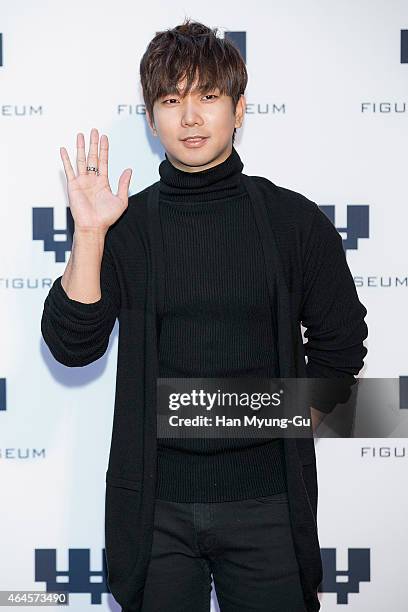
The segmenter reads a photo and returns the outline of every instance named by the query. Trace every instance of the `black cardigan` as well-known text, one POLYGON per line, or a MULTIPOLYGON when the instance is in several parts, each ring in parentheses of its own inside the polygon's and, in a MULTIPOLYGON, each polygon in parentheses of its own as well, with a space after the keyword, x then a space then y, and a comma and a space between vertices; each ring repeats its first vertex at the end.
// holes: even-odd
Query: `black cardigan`
MULTIPOLYGON (((129 207, 107 233, 101 269, 101 297, 98 302, 87 304, 70 299, 60 284, 61 276, 55 280, 45 301, 41 324, 42 335, 55 359, 70 367, 85 366, 105 354, 116 317, 119 321, 118 359, 113 429, 106 480, 105 517, 105 539, 109 589, 126 612, 140 612, 142 603, 144 583, 152 545, 157 451, 156 424, 156 380, 158 373, 157 344, 157 312, 163 301, 163 258, 159 219, 157 182, 129 198, 129 207)), ((316 204, 301 194, 276 185, 267 178, 243 176, 245 186, 249 193, 262 243, 271 305, 271 314, 277 340, 279 373, 282 378, 307 377, 340 377, 348 387, 362 367, 367 350, 362 343, 369 333, 364 319, 367 311, 358 298, 354 282, 345 257, 340 234, 316 204), (303 344, 300 321, 307 329, 308 343, 303 344)), ((316 520, 318 492, 314 438, 284 438, 284 446, 291 525, 307 611, 315 612, 321 608, 316 591, 322 579, 322 567, 316 520)), ((338 399, 332 399, 314 407, 327 411, 331 410, 338 399)))

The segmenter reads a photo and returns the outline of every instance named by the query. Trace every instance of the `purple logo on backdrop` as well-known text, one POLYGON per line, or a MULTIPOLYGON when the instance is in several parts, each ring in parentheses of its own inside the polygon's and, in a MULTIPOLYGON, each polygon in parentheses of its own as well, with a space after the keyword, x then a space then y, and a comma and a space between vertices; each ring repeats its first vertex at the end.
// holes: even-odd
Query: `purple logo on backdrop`
POLYGON ((400 376, 399 379, 399 405, 400 409, 407 409, 408 411, 408 376, 400 376))
POLYGON ((6 402, 6 379, 4 378, 0 378, 0 411, 4 411, 7 409, 6 402))
POLYGON ((323 579, 319 589, 320 592, 337 594, 337 604, 349 604, 348 597, 350 593, 359 593, 360 582, 370 582, 370 549, 366 548, 348 548, 348 568, 344 570, 337 570, 336 565, 336 548, 320 548, 323 568, 323 579), (338 582, 337 577, 341 577, 338 582))
POLYGON ((66 256, 66 252, 71 250, 72 246, 72 238, 74 231, 74 221, 69 207, 66 207, 66 228, 60 229, 55 229, 54 224, 54 208, 37 207, 33 209, 32 224, 33 222, 33 240, 42 240, 44 244, 44 251, 50 251, 55 253, 55 262, 65 262, 66 256), (61 240, 55 239, 60 236, 61 240))
POLYGON ((362 238, 369 238, 369 205, 347 205, 347 225, 344 227, 337 227, 335 223, 335 205, 323 205, 319 207, 326 215, 336 228, 339 233, 344 232, 347 237, 343 239, 343 247, 346 253, 348 249, 353 250, 358 250, 358 240, 362 238))
POLYGON ((69 593, 91 593, 91 603, 100 605, 102 593, 109 593, 110 591, 106 583, 107 571, 105 552, 102 548, 101 569, 92 571, 90 568, 90 549, 69 549, 68 571, 61 571, 57 570, 56 557, 56 549, 35 549, 35 582, 46 582, 46 591, 66 591, 69 593), (64 577, 62 581, 58 579, 64 577))
POLYGON ((408 30, 401 30, 401 63, 408 63, 408 30))
POLYGON ((246 31, 225 31, 224 36, 227 39, 232 41, 239 50, 246 64, 246 31))

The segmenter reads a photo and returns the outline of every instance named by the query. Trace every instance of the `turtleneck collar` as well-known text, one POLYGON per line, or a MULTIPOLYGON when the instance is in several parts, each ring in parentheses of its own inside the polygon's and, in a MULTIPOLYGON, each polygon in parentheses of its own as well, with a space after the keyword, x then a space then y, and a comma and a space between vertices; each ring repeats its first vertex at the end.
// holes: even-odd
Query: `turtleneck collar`
POLYGON ((238 196, 246 192, 241 179, 241 175, 244 164, 233 145, 231 153, 224 161, 208 169, 192 173, 178 169, 169 160, 167 154, 159 166, 160 182, 160 199, 168 201, 185 203, 210 201, 238 196))

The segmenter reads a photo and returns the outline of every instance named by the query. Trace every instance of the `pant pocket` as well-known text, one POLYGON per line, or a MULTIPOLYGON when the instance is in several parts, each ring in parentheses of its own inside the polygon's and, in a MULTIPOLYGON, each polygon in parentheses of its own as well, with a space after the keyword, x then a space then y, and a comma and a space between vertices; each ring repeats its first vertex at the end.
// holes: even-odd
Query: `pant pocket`
POLYGON ((273 495, 255 497, 254 500, 257 502, 265 504, 284 504, 288 503, 288 497, 287 492, 280 492, 282 493, 271 494, 273 495))

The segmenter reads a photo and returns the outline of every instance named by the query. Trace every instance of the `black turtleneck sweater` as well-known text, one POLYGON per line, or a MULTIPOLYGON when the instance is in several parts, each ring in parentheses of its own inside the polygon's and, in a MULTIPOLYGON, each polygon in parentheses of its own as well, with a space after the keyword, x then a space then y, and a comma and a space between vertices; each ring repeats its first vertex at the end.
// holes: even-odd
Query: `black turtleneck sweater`
MULTIPOLYGON (((220 164, 199 172, 189 173, 176 168, 167 158, 159 164, 160 184, 160 214, 163 234, 165 269, 165 295, 159 347, 159 377, 203 377, 275 377, 275 349, 263 256, 249 197, 241 182, 242 162, 234 146, 230 156, 220 164)), ((192 438, 177 439, 158 438, 157 473, 157 498, 176 501, 203 502, 236 500, 282 492, 286 487, 282 439, 230 438, 226 439, 192 438)))

